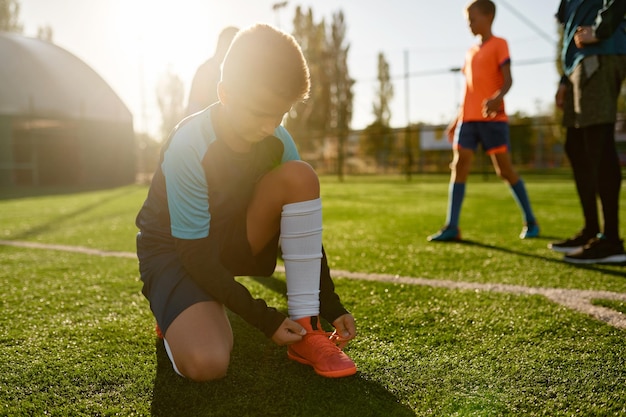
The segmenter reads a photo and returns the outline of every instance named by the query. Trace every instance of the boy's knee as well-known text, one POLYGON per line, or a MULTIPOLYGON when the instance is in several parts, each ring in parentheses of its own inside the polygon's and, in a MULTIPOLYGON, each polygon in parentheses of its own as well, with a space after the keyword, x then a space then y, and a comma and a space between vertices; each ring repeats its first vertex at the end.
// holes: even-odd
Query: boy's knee
POLYGON ((451 162, 449 168, 450 166, 451 173, 456 179, 456 180, 460 182, 464 182, 467 178, 469 173, 470 164, 469 164, 464 160, 458 160, 458 159, 451 162))
POLYGON ((513 185, 518 182, 519 178, 517 174, 514 170, 510 169, 512 170, 497 170, 496 173, 499 178, 507 182, 511 185, 513 185))
POLYGON ((230 359, 230 352, 224 352, 220 354, 215 352, 197 352, 190 354, 177 364, 179 371, 187 378, 196 382, 203 382, 220 379, 226 376, 228 370, 230 359))
POLYGON ((311 190, 319 193, 319 179, 314 169, 307 163, 303 161, 289 161, 280 166, 283 171, 283 177, 290 187, 300 190, 311 190))
POLYGON ((311 179, 317 181, 317 175, 315 171, 310 164, 304 161, 300 160, 293 160, 284 163, 281 167, 287 172, 299 178, 306 179, 311 179))

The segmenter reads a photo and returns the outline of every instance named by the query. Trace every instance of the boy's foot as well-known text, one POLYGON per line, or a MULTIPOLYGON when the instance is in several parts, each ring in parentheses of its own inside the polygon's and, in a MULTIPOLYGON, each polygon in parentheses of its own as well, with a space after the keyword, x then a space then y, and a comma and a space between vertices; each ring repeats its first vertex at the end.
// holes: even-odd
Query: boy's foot
POLYGON ((524 226, 519 236, 521 240, 522 239, 534 238, 538 237, 540 233, 540 229, 537 223, 529 223, 524 226))
POLYGON ((567 254, 571 254, 578 251, 582 250, 585 245, 592 239, 596 236, 594 235, 585 234, 581 231, 573 237, 560 241, 553 242, 548 244, 548 248, 554 251, 567 254))
POLYGON ((461 233, 458 227, 445 226, 438 232, 432 235, 427 238, 428 241, 442 242, 453 241, 461 241, 461 233))
POLYGON ((564 257, 564 261, 571 263, 580 264, 607 263, 615 263, 617 264, 626 263, 626 254, 624 251, 623 241, 614 242, 606 239, 603 234, 598 234, 596 238, 594 238, 585 245, 582 250, 568 254, 564 257))
POLYGON ((305 317, 296 321, 306 329, 307 333, 300 342, 296 342, 288 347, 288 358, 306 365, 312 366, 315 372, 322 376, 332 378, 346 377, 355 374, 357 370, 356 366, 352 360, 330 339, 328 334, 321 327, 318 317, 305 317))

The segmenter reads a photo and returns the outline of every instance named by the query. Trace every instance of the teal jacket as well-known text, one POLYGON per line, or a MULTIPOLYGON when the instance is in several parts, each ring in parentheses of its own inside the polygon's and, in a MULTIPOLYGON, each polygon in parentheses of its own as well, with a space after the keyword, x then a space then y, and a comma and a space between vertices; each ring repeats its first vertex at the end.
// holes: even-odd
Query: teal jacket
POLYGON ((592 55, 626 55, 626 0, 561 0, 556 19, 563 25, 563 44, 561 54, 565 75, 569 75, 584 57, 592 55), (579 26, 590 26, 594 29, 596 37, 601 41, 595 44, 588 45, 581 49, 577 48, 574 41, 574 36, 579 26))

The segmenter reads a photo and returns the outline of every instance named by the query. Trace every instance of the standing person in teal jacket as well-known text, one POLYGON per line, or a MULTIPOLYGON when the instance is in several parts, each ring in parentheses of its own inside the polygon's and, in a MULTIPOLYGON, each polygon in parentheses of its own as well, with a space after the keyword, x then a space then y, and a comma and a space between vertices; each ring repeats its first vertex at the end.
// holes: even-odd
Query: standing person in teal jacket
POLYGON ((626 256, 619 232, 619 194, 622 180, 620 164, 615 144, 615 127, 617 108, 617 101, 626 72, 626 0, 562 0, 556 17, 563 26, 562 62, 564 74, 556 95, 556 105, 563 109, 563 124, 567 129, 565 149, 571 165, 585 221, 583 229, 571 238, 549 244, 551 249, 565 254, 564 260, 571 263, 626 263, 626 256), (597 201, 598 196, 601 202, 604 227, 601 233, 597 201))

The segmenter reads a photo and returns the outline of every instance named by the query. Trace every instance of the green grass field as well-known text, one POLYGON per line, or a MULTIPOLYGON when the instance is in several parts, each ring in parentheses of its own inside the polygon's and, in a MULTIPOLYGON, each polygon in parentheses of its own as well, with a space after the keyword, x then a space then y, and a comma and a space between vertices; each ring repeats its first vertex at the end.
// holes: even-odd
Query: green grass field
MULTIPOLYGON (((275 346, 258 331, 231 314, 236 342, 228 377, 214 383, 192 383, 176 376, 154 331, 154 321, 141 291, 136 259, 0 245, 0 416, 18 416, 356 416, 614 416, 626 414, 626 332, 541 296, 348 279, 336 275, 337 291, 357 319, 359 336, 346 350, 360 368, 357 376, 335 380, 319 377, 309 368, 287 360, 285 347, 275 346)), ((399 177, 349 177, 342 184, 333 178, 323 178, 324 239, 332 269, 338 270, 483 284, 496 283, 530 287, 626 292, 626 266, 570 266, 545 247, 551 240, 569 236, 580 228, 582 219, 572 180, 535 176, 524 178, 544 237, 520 241, 521 215, 507 187, 494 178, 471 177, 461 219, 464 243, 437 244, 426 242, 426 236, 441 228, 446 214, 447 176, 417 176, 410 183, 399 177)), ((0 240, 79 246, 108 251, 134 252, 134 217, 146 195, 146 186, 130 186, 98 191, 66 193, 60 190, 36 196, 16 195, 0 199, 0 240)), ((269 278, 239 278, 258 296, 286 312, 284 275, 277 274, 269 278)), ((626 313, 626 301, 592 300, 596 304, 626 313)))

